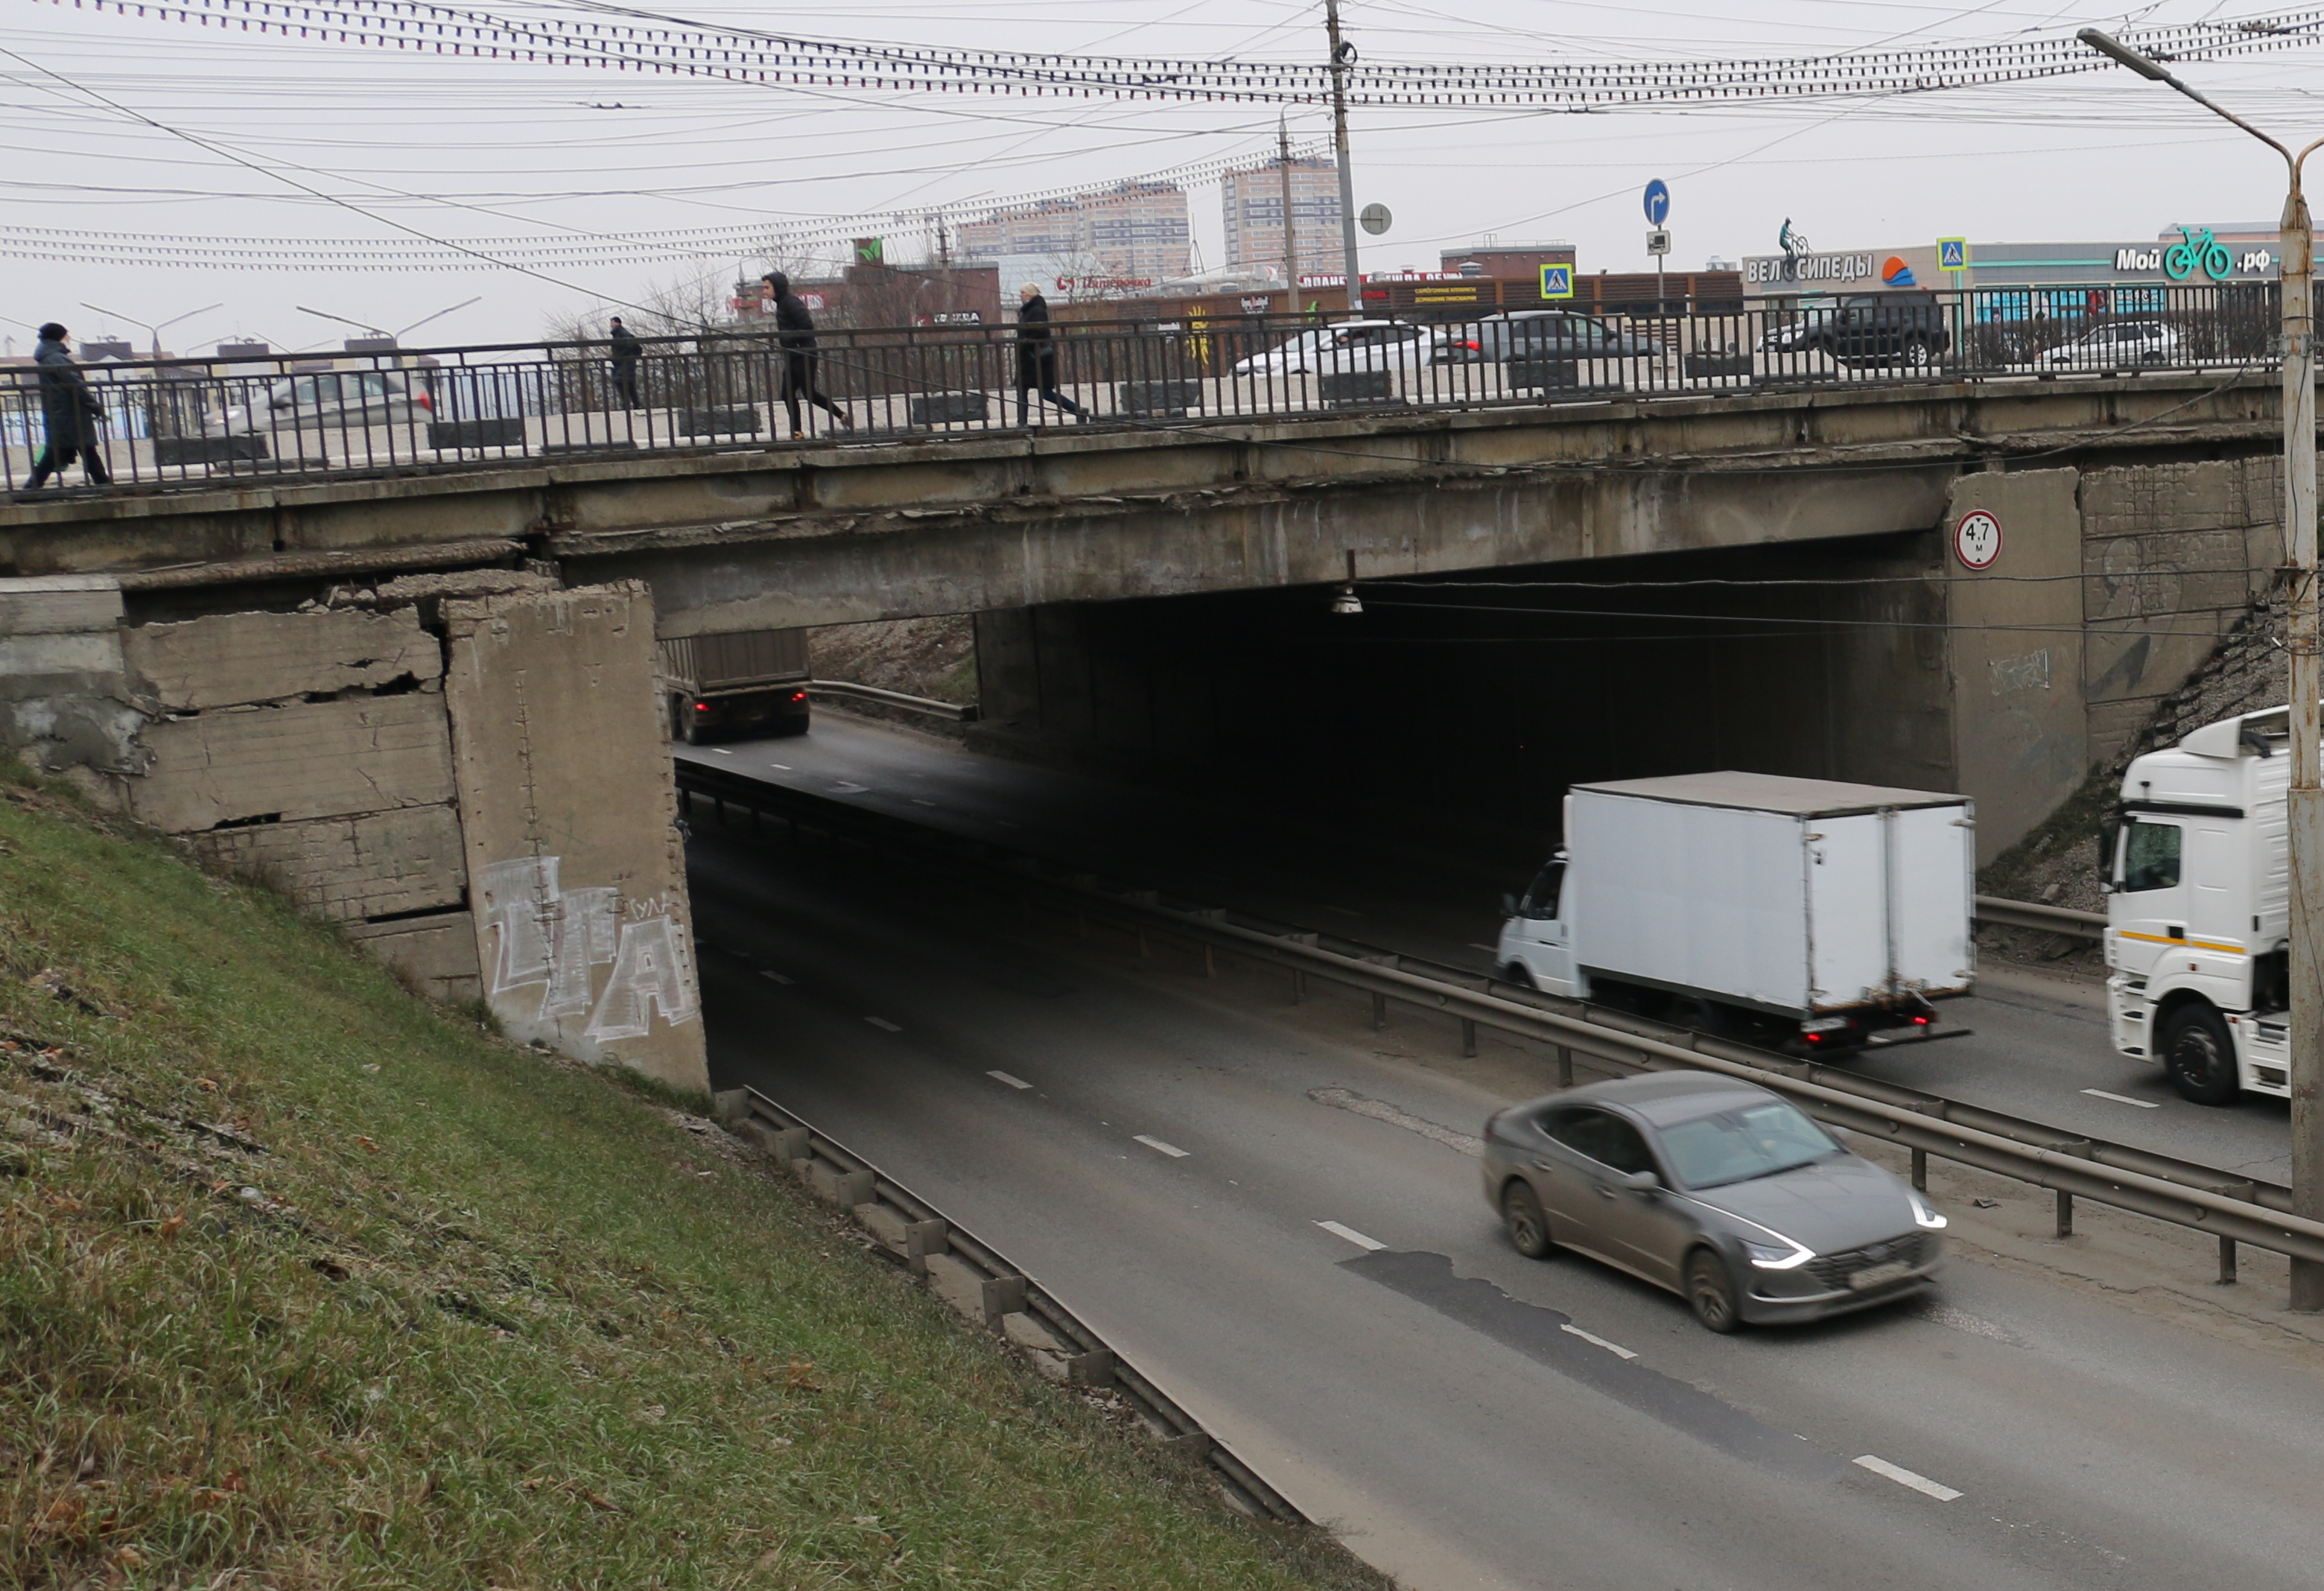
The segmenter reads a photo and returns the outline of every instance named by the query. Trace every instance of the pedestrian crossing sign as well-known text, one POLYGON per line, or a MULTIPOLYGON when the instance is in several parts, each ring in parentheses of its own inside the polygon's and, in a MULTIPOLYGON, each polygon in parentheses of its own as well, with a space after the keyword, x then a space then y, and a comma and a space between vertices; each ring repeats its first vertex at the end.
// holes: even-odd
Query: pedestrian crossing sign
POLYGON ((1967 245, 1965 238, 1946 238, 1938 240, 1939 269, 1946 271, 1965 271, 1967 267, 1967 245))
POLYGON ((1545 264, 1540 267, 1540 297, 1544 299, 1568 299, 1574 296, 1572 275, 1573 267, 1570 264, 1545 264))

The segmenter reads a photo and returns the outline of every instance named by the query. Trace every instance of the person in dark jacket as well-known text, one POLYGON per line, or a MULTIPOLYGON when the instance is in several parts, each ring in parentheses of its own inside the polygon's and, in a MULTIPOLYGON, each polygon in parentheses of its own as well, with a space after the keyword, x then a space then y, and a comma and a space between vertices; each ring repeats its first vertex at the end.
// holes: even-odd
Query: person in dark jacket
POLYGON ((813 318, 806 305, 791 291, 787 274, 778 271, 762 276, 762 300, 772 304, 783 360, 780 391, 794 441, 804 437, 799 406, 801 398, 830 413, 844 430, 853 430, 853 421, 844 411, 816 386, 816 343, 813 318))
POLYGON ((637 382, 638 368, 643 351, 640 340, 626 328, 621 317, 613 317, 609 327, 609 348, 613 389, 624 409, 633 410, 641 407, 637 382))
POLYGON ((1028 391, 1036 391, 1041 399, 1085 421, 1088 413, 1057 390, 1057 354, 1047 305, 1038 285, 1028 281, 1021 286, 1017 348, 1017 425, 1021 428, 1027 424, 1028 391))
POLYGON ((82 461, 88 484, 108 485, 110 478, 97 437, 104 409, 69 352, 69 333, 61 324, 50 323, 41 326, 35 357, 47 442, 26 483, 27 489, 38 490, 78 458, 82 461))

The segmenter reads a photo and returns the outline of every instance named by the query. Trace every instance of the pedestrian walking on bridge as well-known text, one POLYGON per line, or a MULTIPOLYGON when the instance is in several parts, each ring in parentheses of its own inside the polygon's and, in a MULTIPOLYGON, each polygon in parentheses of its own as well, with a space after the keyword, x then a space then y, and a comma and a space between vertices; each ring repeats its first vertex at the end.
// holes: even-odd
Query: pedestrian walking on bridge
POLYGON ((50 322, 41 327, 34 358, 44 418, 45 445, 26 482, 27 490, 39 490, 78 458, 82 462, 87 483, 98 487, 111 483, 98 437, 104 409, 69 352, 69 334, 63 325, 50 322))
POLYGON ((1057 390, 1057 354, 1048 308, 1038 284, 1028 282, 1021 285, 1017 347, 1017 424, 1020 428, 1027 425, 1028 391, 1037 391, 1041 399, 1085 421, 1089 417, 1085 410, 1057 390))
POLYGON ((613 317, 609 327, 609 353, 613 392, 625 409, 634 410, 641 407, 637 380, 638 369, 643 350, 640 340, 626 328, 621 317, 613 317))
POLYGON ((791 291, 787 274, 778 271, 763 275, 761 299, 772 306, 783 359, 780 389, 793 441, 802 439, 800 399, 830 413, 844 431, 854 429, 851 417, 816 386, 816 341, 813 317, 802 300, 791 291))

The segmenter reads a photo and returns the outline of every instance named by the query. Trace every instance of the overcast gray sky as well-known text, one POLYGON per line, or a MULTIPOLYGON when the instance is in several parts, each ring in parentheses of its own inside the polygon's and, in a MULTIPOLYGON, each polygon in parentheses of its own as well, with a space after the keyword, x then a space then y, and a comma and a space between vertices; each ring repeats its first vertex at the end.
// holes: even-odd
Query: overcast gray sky
MULTIPOLYGON (((208 29, 27 0, 0 0, 7 158, 0 165, 6 227, 293 240, 282 247, 351 252, 411 242, 404 227, 441 238, 591 238, 606 233, 748 225, 845 231, 856 217, 1113 179, 1274 147, 1269 107, 796 90, 414 55, 208 29)), ((1701 112, 1364 111, 1354 121, 1358 198, 1392 208, 1394 230, 1365 244, 1365 269, 1431 268, 1444 244, 1567 238, 1586 269, 1646 269, 1638 189, 1654 176, 1671 183, 1677 264, 1769 251, 1787 216, 1821 248, 1893 248, 1960 234, 1980 241, 2147 238, 2172 222, 2272 219, 2282 206, 2282 167, 2269 152, 2162 88, 2116 70, 1969 93, 1701 112)), ((2092 4, 1923 5, 1895 0, 1346 0, 1345 25, 1368 61, 1695 60, 2070 34, 2075 27, 2264 15, 2240 0, 2175 0, 2127 14, 2092 4)), ((393 330, 474 295, 482 301, 430 324, 410 341, 481 342, 538 336, 556 316, 637 299, 652 282, 746 263, 710 249, 652 264, 364 272, 0 261, 2 332, 26 352, 25 326, 57 317, 89 336, 224 304, 163 334, 176 351, 239 334, 291 348, 335 342, 346 329, 300 312, 303 305, 393 330)), ((1322 0, 865 0, 797 7, 687 5, 678 15, 827 38, 1250 60, 1321 57, 1322 0)), ((2288 138, 2324 137, 2324 47, 2187 69, 2190 79, 2288 138)), ((1191 192, 1197 241, 1210 262, 1221 258, 1217 189, 1191 192)), ((1292 115, 1295 137, 1324 136, 1328 112, 1312 106, 1292 115)), ((503 12, 571 14, 558 0, 507 0, 503 12)), ((917 228, 879 225, 900 254, 918 247, 917 228)))

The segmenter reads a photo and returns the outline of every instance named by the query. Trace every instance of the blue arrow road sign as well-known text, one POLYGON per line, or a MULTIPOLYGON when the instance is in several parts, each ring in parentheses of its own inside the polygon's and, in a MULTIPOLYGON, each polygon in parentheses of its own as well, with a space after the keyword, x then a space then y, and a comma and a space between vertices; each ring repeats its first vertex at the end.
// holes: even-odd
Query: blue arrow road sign
POLYGON ((1644 192, 1645 215, 1651 225, 1658 228, 1663 225, 1668 215, 1670 205, 1670 189, 1661 179, 1650 180, 1644 192))

